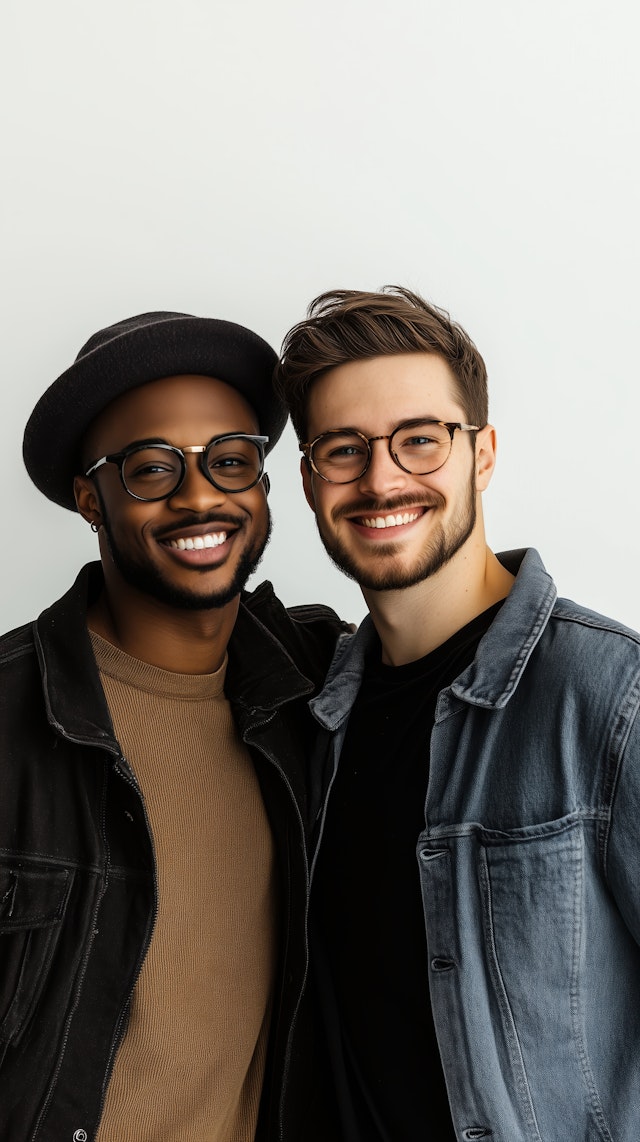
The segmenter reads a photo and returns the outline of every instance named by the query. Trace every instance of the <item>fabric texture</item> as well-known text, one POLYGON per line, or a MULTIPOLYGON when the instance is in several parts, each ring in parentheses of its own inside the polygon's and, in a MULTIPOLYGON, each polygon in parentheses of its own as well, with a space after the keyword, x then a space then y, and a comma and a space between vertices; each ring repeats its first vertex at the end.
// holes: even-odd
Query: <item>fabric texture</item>
MULTIPOLYGON (((439 694, 430 748, 430 775, 423 828, 415 838, 427 942, 424 968, 455 1129, 459 1138, 528 1142, 638 1142, 640 1118, 640 946, 640 636, 620 624, 556 596, 556 590, 536 551, 528 550, 498 556, 517 579, 469 667, 439 694)), ((310 811, 316 824, 313 850, 321 843, 324 809, 374 629, 367 619, 355 636, 341 641, 324 689, 310 705, 322 731, 312 770, 316 782, 310 811)))
POLYGON ((179 675, 136 660, 92 633, 91 639, 116 736, 140 786, 152 832, 158 876, 158 910, 150 947, 134 990, 126 1035, 116 1058, 97 1142, 198 1142, 253 1142, 264 1069, 278 924, 272 837, 256 775, 246 746, 240 741, 224 691, 226 663, 211 675, 179 675))
POLYGON ((426 942, 420 884, 416 869, 415 839, 422 829, 429 774, 429 749, 438 695, 472 661, 479 642, 500 609, 501 601, 488 609, 423 658, 400 666, 384 665, 379 639, 369 650, 361 684, 350 715, 325 819, 323 840, 315 870, 311 910, 312 939, 317 961, 321 949, 323 967, 323 1018, 336 1078, 345 1142, 455 1142, 424 972, 426 942), (367 877, 362 877, 362 852, 367 852, 367 877))
MULTIPOLYGON (((85 567, 67 594, 32 623, 0 639, 0 755, 3 761, 0 804, 0 1136, 3 1142, 95 1141, 112 1070, 126 1031, 131 999, 151 942, 158 905, 158 877, 151 829, 137 780, 115 736, 86 626, 87 607, 103 587, 100 564, 85 567)), ((306 701, 320 686, 342 625, 327 607, 283 609, 268 583, 243 596, 228 651, 225 691, 241 739, 250 753, 272 831, 281 908, 270 1033, 256 1140, 299 1142, 296 1100, 285 1110, 281 1095, 291 1063, 290 1039, 307 973, 306 913, 308 897, 306 767, 313 729, 306 701)))

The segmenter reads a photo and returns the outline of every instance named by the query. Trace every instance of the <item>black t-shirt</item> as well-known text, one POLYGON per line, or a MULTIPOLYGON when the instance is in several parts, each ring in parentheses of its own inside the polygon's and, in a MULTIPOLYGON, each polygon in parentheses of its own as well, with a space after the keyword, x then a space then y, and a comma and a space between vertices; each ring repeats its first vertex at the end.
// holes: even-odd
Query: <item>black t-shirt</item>
POLYGON ((325 1001, 325 1018, 347 1142, 455 1142, 442 1069, 433 1024, 428 986, 428 962, 416 845, 424 826, 430 743, 437 697, 473 660, 478 643, 500 608, 500 602, 476 618, 436 650, 416 662, 397 667, 382 665, 379 642, 367 661, 363 682, 350 718, 338 770, 330 796, 312 894, 312 936, 317 968, 325 1001))

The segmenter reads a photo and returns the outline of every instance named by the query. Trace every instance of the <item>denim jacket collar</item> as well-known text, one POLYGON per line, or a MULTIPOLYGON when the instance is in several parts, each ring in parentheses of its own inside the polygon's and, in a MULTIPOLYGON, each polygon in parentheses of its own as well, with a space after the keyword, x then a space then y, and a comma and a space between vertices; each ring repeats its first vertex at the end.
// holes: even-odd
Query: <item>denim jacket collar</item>
MULTIPOLYGON (((529 658, 549 619, 556 599, 556 588, 537 551, 531 548, 500 553, 496 557, 516 578, 511 590, 497 616, 480 642, 474 661, 454 682, 451 689, 456 698, 479 707, 499 709, 505 707, 514 692, 529 658)), ((361 683, 366 655, 377 637, 371 617, 367 616, 355 636, 345 636, 340 640, 322 692, 309 705, 317 721, 328 730, 335 731, 348 716, 361 683)), ((445 714, 439 702, 437 720, 445 714)))

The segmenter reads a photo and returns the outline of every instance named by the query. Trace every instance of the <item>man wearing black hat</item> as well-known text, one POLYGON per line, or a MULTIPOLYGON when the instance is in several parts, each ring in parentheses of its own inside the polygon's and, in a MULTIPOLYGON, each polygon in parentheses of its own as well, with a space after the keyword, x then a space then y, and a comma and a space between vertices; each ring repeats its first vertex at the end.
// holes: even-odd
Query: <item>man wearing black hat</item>
POLYGON ((99 536, 101 562, 84 568, 67 594, 30 624, 0 642, 2 766, 0 809, 0 1136, 4 1142, 188 1142, 192 1139, 231 1142, 283 1136, 278 1099, 291 1029, 306 968, 305 918, 307 894, 303 768, 309 733, 306 699, 321 683, 341 625, 326 608, 284 609, 265 583, 252 594, 241 593, 269 538, 264 458, 281 433, 287 416, 270 385, 276 355, 264 341, 241 326, 174 313, 153 313, 126 320, 95 335, 39 401, 25 430, 24 459, 33 481, 50 499, 81 514, 99 536))

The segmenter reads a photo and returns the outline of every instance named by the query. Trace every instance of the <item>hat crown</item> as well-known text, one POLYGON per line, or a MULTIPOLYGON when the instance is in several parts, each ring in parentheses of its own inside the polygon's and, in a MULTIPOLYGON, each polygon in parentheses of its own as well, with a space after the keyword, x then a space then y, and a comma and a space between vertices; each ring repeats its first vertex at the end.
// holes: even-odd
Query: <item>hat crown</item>
POLYGON ((182 319, 193 319, 192 315, 178 312, 164 311, 154 311, 134 316, 121 320, 98 331, 92 335, 82 347, 75 358, 76 362, 80 361, 90 353, 123 335, 152 326, 156 325, 164 321, 172 321, 182 319))
POLYGON ((54 381, 36 404, 25 429, 23 452, 26 468, 37 487, 54 502, 76 511, 72 482, 81 468, 82 439, 92 421, 116 398, 134 388, 163 377, 202 375, 215 378, 237 389, 255 411, 260 431, 270 439, 265 451, 269 452, 281 435, 287 418, 286 408, 273 388, 273 374, 278 355, 260 336, 243 326, 224 320, 198 317, 173 311, 154 311, 126 318, 93 334, 81 348, 73 365, 54 381))

